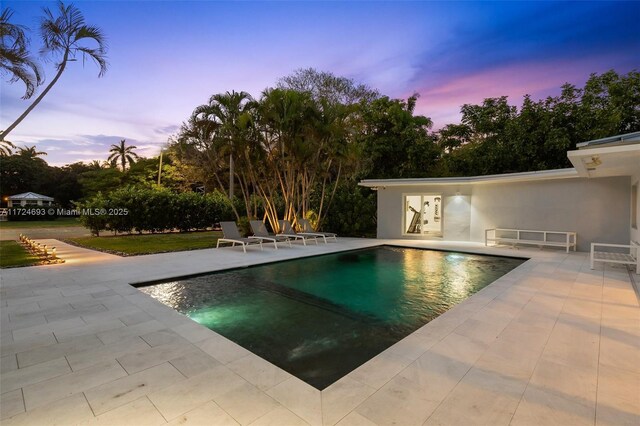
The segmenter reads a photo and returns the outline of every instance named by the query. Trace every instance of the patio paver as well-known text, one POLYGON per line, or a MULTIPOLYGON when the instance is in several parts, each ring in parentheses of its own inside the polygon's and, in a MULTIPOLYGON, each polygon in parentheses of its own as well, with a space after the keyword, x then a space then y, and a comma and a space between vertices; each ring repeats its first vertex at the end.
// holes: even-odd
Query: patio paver
POLYGON ((237 248, 213 249, 122 258, 50 241, 67 260, 64 264, 2 270, 0 304, 2 371, 1 382, 2 424, 244 424, 267 425, 322 424, 359 425, 382 424, 546 424, 640 424, 640 306, 625 269, 606 265, 590 271, 586 253, 566 253, 553 250, 490 248, 471 243, 343 239, 334 244, 243 252, 237 248), (244 349, 148 297, 128 284, 376 245, 384 243, 530 257, 528 261, 387 350, 321 392, 244 349))

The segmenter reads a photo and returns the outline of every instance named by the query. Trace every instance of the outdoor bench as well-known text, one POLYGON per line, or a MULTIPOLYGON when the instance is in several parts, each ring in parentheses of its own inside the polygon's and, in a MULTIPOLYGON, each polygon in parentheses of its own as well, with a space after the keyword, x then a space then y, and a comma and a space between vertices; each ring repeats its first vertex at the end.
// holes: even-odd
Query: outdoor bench
POLYGON ((591 243, 590 268, 594 269, 594 262, 613 263, 635 265, 635 270, 636 274, 640 274, 640 265, 638 253, 640 250, 640 245, 632 241, 629 245, 598 243, 591 243), (597 251, 596 247, 603 247, 621 249, 628 249, 628 253, 604 251, 597 251))
POLYGON ((569 231, 549 231, 503 228, 492 228, 485 230, 485 246, 492 242, 496 245, 506 244, 514 247, 519 244, 530 245, 535 245, 541 248, 545 246, 560 247, 565 247, 567 254, 571 248, 576 252, 577 238, 577 233, 569 231))

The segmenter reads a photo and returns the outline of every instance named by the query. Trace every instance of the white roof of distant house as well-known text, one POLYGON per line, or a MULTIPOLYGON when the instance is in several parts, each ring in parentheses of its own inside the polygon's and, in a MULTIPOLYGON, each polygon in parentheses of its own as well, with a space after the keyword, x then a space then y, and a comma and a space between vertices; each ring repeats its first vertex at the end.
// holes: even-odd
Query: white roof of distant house
POLYGON ((53 201, 55 200, 51 197, 50 197, 32 192, 25 192, 27 193, 23 193, 10 196, 8 198, 13 201, 14 200, 36 200, 49 201, 53 201))
POLYGON ((419 178, 399 179, 369 179, 363 180, 358 184, 361 186, 377 188, 378 187, 407 186, 430 185, 469 184, 479 184, 502 183, 526 181, 533 181, 555 179, 573 178, 580 177, 574 168, 560 169, 515 173, 468 177, 419 178))

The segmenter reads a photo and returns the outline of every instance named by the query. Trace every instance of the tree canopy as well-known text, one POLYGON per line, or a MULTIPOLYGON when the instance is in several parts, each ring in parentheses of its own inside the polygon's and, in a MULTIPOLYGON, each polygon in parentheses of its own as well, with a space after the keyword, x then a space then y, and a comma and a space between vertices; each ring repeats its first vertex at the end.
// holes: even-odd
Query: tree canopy
POLYGON ((211 95, 206 103, 195 107, 192 114, 169 141, 161 164, 158 158, 139 159, 125 141, 112 145, 108 163, 75 164, 62 167, 49 167, 35 147, 21 147, 12 155, 8 145, 3 146, 0 168, 3 195, 28 191, 42 192, 65 204, 130 186, 151 190, 226 194, 228 204, 238 220, 257 218, 268 221, 274 230, 278 229, 278 219, 308 218, 316 227, 324 225, 344 235, 370 235, 375 229, 375 193, 357 186, 360 179, 470 176, 571 167, 565 153, 583 141, 640 130, 640 75, 636 70, 621 76, 614 71, 591 75, 582 88, 568 83, 561 87, 558 95, 536 100, 526 95, 520 105, 513 105, 506 96, 486 99, 479 104, 466 104, 461 107, 461 122, 434 129, 430 118, 415 113, 418 93, 406 99, 392 99, 355 81, 307 68, 280 79, 276 87, 266 89, 256 99, 244 91, 230 91, 211 95), (163 183, 158 186, 159 165, 163 183))

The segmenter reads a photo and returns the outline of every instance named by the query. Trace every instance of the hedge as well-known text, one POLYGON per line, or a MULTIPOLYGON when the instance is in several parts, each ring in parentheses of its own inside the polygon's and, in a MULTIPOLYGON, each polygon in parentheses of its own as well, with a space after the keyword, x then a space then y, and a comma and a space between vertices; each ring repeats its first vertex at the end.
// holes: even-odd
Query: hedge
POLYGON ((228 199, 222 194, 215 192, 206 195, 190 192, 176 194, 167 190, 162 190, 133 187, 125 187, 111 192, 107 195, 98 194, 82 203, 78 203, 76 207, 82 211, 81 223, 95 235, 99 235, 101 231, 109 231, 121 233, 163 232, 172 230, 187 231, 205 229, 222 220, 233 220, 234 216, 228 199))

